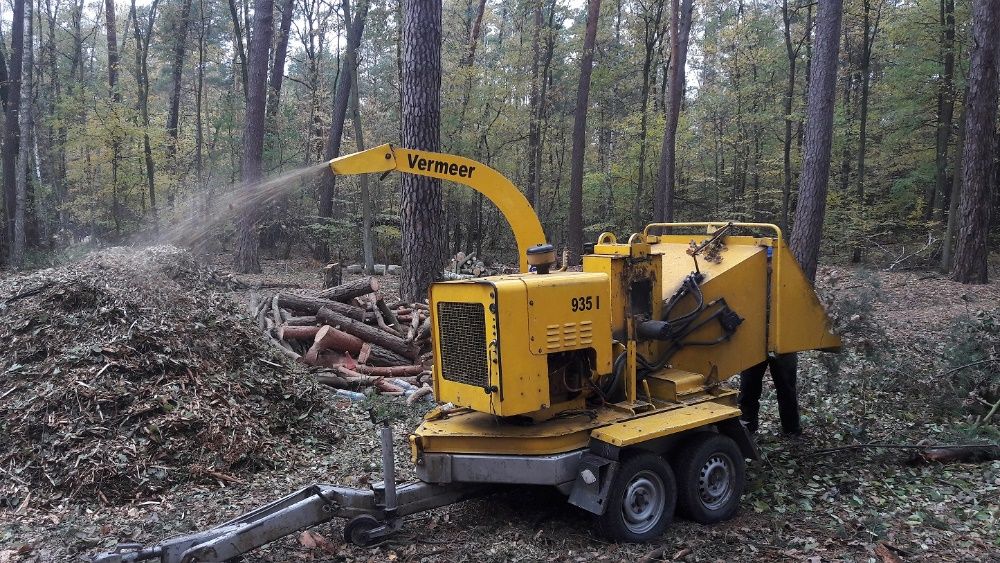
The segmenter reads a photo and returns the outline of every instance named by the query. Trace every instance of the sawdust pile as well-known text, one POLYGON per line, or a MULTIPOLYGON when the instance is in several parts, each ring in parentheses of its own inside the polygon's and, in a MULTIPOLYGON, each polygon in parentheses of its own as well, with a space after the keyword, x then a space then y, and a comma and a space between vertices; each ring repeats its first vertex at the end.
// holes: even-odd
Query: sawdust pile
POLYGON ((248 318, 245 308, 232 299, 217 274, 197 263, 189 253, 167 245, 139 250, 119 248, 95 253, 68 265, 0 280, 0 502, 12 503, 32 489, 57 497, 96 498, 111 503, 155 494, 177 483, 200 479, 235 480, 239 475, 276 466, 291 442, 307 431, 309 413, 317 408, 315 384, 282 364, 248 318))

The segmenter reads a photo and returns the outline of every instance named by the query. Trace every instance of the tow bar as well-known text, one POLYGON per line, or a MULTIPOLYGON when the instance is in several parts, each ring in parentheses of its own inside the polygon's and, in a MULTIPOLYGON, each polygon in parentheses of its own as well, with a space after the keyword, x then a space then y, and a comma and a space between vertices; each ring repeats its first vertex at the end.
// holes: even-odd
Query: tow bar
POLYGON ((487 494, 491 488, 480 484, 451 483, 439 485, 418 481, 396 487, 393 448, 393 432, 387 420, 382 420, 380 429, 383 481, 372 485, 370 489, 351 488, 327 484, 314 484, 213 528, 187 535, 167 539, 149 547, 136 543, 121 543, 112 551, 97 554, 90 560, 94 563, 118 563, 157 560, 161 563, 185 563, 226 561, 300 530, 327 522, 334 518, 349 518, 344 530, 345 540, 360 545, 369 545, 399 530, 405 516, 487 494))

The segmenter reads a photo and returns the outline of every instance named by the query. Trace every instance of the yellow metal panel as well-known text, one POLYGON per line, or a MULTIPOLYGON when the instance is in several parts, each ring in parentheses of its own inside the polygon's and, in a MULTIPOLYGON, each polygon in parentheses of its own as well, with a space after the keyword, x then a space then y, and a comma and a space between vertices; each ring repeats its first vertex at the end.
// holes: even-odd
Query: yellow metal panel
POLYGON ((600 273, 566 272, 543 275, 530 275, 520 277, 527 290, 529 346, 531 354, 541 354, 591 348, 595 350, 602 365, 595 366, 600 373, 610 372, 611 316, 612 305, 610 297, 608 275, 600 273))
POLYGON ((495 393, 489 394, 481 387, 444 379, 441 367, 442 359, 440 325, 437 318, 438 302, 478 303, 483 306, 485 317, 485 337, 482 345, 487 351, 487 360, 489 364, 490 386, 497 386, 499 367, 496 362, 495 346, 491 344, 497 339, 496 318, 491 311, 494 306, 493 287, 487 284, 468 282, 433 283, 430 292, 430 308, 432 319, 433 342, 435 363, 433 372, 435 397, 438 402, 448 402, 482 411, 489 412, 497 406, 500 397, 495 393))
POLYGON ((329 161, 334 174, 345 175, 388 171, 393 170, 456 182, 470 187, 484 195, 498 208, 510 225, 518 245, 521 272, 528 272, 526 249, 546 242, 544 231, 532 207, 523 194, 503 175, 486 165, 470 159, 453 155, 395 147, 387 144, 329 161))
POLYGON ((772 319, 770 329, 769 350, 776 353, 787 353, 813 349, 833 351, 839 350, 841 346, 841 339, 831 331, 830 321, 811 284, 802 272, 794 256, 784 244, 779 244, 775 249, 772 280, 772 319))
POLYGON ((703 391, 706 378, 705 375, 676 369, 666 369, 660 372, 646 376, 644 380, 648 384, 655 398, 672 401, 679 401, 683 395, 688 395, 703 391))
POLYGON ((435 420, 424 420, 414 431, 410 439, 414 452, 534 455, 559 453, 587 447, 592 436, 597 437, 597 432, 633 423, 656 430, 653 422, 641 422, 651 420, 668 420, 663 418, 650 419, 654 416, 665 417, 673 413, 688 412, 675 421, 685 421, 685 428, 673 427, 665 433, 673 433, 738 416, 739 411, 731 405, 734 401, 734 392, 717 397, 706 395, 689 398, 688 404, 661 405, 658 409, 638 418, 623 411, 604 408, 597 410, 595 419, 584 416, 557 418, 530 425, 522 425, 498 422, 496 417, 486 413, 468 411, 435 420))
POLYGON ((499 353, 501 376, 499 393, 500 403, 493 412, 498 415, 509 416, 537 411, 551 405, 549 398, 548 365, 546 357, 532 355, 528 332, 529 320, 528 296, 525 285, 521 278, 533 278, 535 274, 487 278, 497 291, 497 313, 499 332, 497 347, 499 353))
POLYGON ((629 447, 653 439, 681 432, 723 420, 738 417, 741 412, 737 408, 712 402, 705 402, 628 420, 596 429, 592 433, 593 438, 618 447, 629 447))
MULTIPOLYGON (((731 309, 743 319, 730 340, 711 346, 688 346, 677 352, 669 362, 674 368, 708 375, 714 367, 722 378, 726 378, 760 362, 766 358, 767 294, 767 269, 766 248, 754 244, 755 239, 748 237, 726 237, 726 250, 720 253, 721 262, 715 263, 699 258, 699 269, 706 276, 701 286, 706 304, 723 297, 731 309)), ((679 288, 683 278, 694 271, 693 259, 686 253, 691 236, 683 242, 661 242, 653 245, 653 253, 662 253, 663 284, 662 297, 667 300, 679 288)), ((691 334, 687 341, 712 341, 724 334, 719 324, 713 321, 691 334)), ((688 296, 677 305, 674 316, 693 310, 696 304, 693 296, 688 296)), ((702 319, 716 308, 712 307, 702 314, 702 319)))

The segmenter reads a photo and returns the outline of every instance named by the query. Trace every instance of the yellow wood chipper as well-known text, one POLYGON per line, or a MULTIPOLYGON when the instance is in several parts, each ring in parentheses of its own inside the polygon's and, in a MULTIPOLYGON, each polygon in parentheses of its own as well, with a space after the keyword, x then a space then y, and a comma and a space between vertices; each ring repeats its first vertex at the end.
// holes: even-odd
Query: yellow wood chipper
POLYGON ((436 407, 407 438, 419 482, 395 484, 392 434, 387 424, 381 429, 384 480, 365 490, 318 483, 214 528, 146 546, 125 544, 94 559, 103 563, 154 559, 166 563, 228 560, 290 533, 337 518, 347 518, 344 539, 365 546, 399 529, 403 516, 485 494, 499 486, 550 485, 568 496, 568 502, 594 515, 598 531, 614 541, 644 541, 660 536, 676 512, 698 522, 713 523, 734 515, 744 486, 745 460, 758 457, 752 438, 740 423, 735 391, 721 385, 723 380, 774 355, 812 349, 834 350, 841 346, 819 301, 775 225, 736 223, 653 223, 621 243, 612 233, 602 233, 582 258, 582 271, 555 270, 555 253, 529 203, 512 183, 489 166, 465 158, 385 145, 330 161, 331 171, 343 175, 398 171, 453 181, 475 189, 494 203, 510 224, 518 245, 521 273, 437 283, 430 290, 436 407))

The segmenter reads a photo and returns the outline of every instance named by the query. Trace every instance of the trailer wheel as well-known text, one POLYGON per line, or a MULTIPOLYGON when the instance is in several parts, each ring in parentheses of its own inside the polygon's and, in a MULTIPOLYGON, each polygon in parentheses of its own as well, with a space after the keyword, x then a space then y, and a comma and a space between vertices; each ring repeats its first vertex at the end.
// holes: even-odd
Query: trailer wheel
POLYGON ((359 547, 365 547, 373 543, 372 539, 368 536, 368 532, 382 525, 377 519, 370 515, 364 514, 351 519, 344 527, 344 534, 345 542, 350 542, 359 547))
POLYGON ((677 488, 673 472, 669 464, 661 457, 648 453, 640 453, 624 462, 615 475, 608 497, 608 504, 604 514, 597 517, 597 528, 601 534, 614 541, 631 542, 643 542, 658 537, 672 520, 677 498, 677 488))
POLYGON ((742 452, 732 438, 719 434, 712 434, 705 437, 697 437, 678 451, 674 457, 679 490, 678 499, 678 513, 692 520, 706 525, 730 519, 737 510, 744 485, 745 473, 745 462, 742 452))

